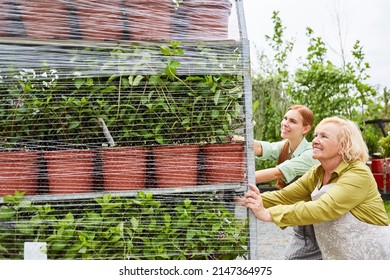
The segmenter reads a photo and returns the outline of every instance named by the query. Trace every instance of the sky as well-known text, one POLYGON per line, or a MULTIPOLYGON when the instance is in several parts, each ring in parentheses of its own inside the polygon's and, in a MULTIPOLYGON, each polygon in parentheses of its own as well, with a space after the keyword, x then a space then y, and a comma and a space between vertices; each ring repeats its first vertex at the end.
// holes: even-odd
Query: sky
POLYGON ((320 36, 326 44, 330 60, 336 65, 341 66, 340 43, 342 42, 347 61, 352 61, 351 52, 354 44, 358 39, 365 55, 365 61, 369 63, 371 67, 367 72, 371 77, 368 82, 381 88, 390 88, 390 0, 243 0, 246 25, 248 37, 250 41, 252 69, 256 69, 256 53, 260 51, 269 51, 265 39, 265 35, 273 35, 272 11, 279 11, 279 16, 285 29, 285 39, 293 39, 295 43, 294 51, 289 58, 288 63, 293 68, 297 66, 298 58, 305 58, 307 53, 308 41, 306 34, 306 27, 313 28, 315 38, 320 36), (340 23, 338 29, 337 18, 340 23))

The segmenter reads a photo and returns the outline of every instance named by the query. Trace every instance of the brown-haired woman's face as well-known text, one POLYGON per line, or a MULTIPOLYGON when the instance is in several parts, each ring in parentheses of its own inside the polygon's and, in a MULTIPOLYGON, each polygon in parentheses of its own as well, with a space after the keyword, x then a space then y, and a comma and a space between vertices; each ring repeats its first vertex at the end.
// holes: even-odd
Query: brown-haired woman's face
POLYGON ((306 125, 306 127, 303 123, 303 119, 300 113, 296 110, 290 110, 288 111, 287 111, 281 123, 281 137, 284 139, 297 139, 302 138, 302 136, 306 134, 310 129, 310 126, 306 125))

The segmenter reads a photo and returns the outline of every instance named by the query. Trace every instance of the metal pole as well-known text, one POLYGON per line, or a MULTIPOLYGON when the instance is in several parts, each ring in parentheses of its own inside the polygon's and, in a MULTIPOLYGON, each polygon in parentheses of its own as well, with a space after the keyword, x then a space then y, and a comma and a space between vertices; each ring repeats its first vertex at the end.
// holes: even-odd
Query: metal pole
MULTIPOLYGON (((255 177, 254 154, 252 114, 252 87, 251 80, 250 57, 250 45, 247 34, 245 18, 243 6, 243 0, 236 0, 236 6, 238 22, 239 26, 240 38, 242 46, 242 52, 244 88, 244 96, 245 132, 246 157, 247 161, 247 183, 255 184, 255 177)), ((250 252, 249 259, 256 259, 256 255, 258 247, 257 232, 257 220, 252 213, 248 210, 249 222, 249 240, 248 244, 250 252)))

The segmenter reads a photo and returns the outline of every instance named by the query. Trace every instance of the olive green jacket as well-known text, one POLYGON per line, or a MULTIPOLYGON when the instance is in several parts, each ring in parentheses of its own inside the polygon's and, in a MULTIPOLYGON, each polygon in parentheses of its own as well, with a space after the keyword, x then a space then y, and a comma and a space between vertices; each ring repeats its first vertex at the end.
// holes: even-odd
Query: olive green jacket
POLYGON ((308 225, 333 220, 349 212, 359 220, 370 224, 379 225, 389 225, 389 218, 386 212, 374 178, 368 166, 362 162, 358 161, 348 163, 343 162, 335 169, 328 184, 336 184, 316 201, 311 201, 311 194, 317 185, 321 187, 324 174, 324 170, 322 166, 318 166, 314 167, 296 181, 281 190, 263 193, 262 197, 264 205, 269 210, 273 220, 278 226, 282 228, 295 225, 308 225))

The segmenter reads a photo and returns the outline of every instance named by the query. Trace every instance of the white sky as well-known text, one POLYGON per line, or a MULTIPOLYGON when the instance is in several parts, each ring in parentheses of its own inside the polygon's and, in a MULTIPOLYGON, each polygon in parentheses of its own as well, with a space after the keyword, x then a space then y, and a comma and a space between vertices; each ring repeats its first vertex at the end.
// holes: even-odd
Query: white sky
POLYGON ((265 41, 265 35, 273 35, 272 11, 278 11, 283 25, 285 29, 285 39, 295 39, 295 50, 288 61, 288 65, 295 65, 299 57, 304 58, 307 53, 308 41, 306 34, 306 27, 312 27, 315 37, 321 37, 327 46, 331 61, 340 66, 340 57, 336 52, 340 53, 340 43, 339 30, 337 26, 337 14, 339 14, 341 35, 347 57, 347 61, 351 61, 350 53, 356 40, 360 40, 365 56, 365 61, 369 63, 371 67, 368 72, 371 77, 369 84, 390 88, 390 0, 243 0, 246 24, 249 39, 251 43, 251 56, 252 64, 256 62, 256 50, 267 50, 267 45, 265 41))

